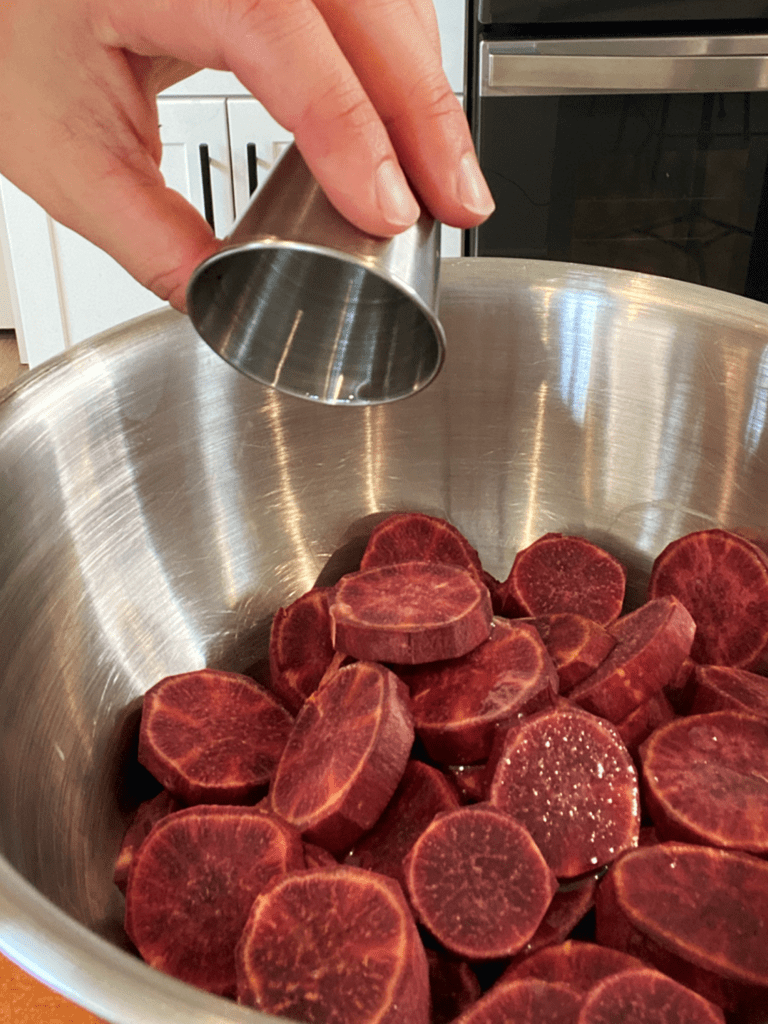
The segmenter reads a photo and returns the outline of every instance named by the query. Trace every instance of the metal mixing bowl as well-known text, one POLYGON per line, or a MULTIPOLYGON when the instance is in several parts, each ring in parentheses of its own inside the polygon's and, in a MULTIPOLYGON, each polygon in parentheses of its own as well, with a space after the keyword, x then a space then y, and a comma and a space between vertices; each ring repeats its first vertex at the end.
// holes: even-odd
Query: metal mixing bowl
POLYGON ((169 311, 149 316, 74 349, 2 393, 0 414, 0 949, 45 982, 110 1021, 122 1024, 187 1024, 274 1020, 177 982, 145 966, 129 952, 121 929, 122 899, 112 882, 112 864, 131 811, 144 793, 144 777, 133 761, 141 694, 162 676, 207 664, 243 670, 264 659, 271 613, 321 578, 327 583, 353 565, 374 519, 385 510, 418 509, 450 518, 477 546, 490 573, 505 577, 516 550, 547 530, 582 533, 624 559, 634 580, 629 601, 641 601, 652 558, 673 537, 703 526, 765 529, 768 492, 768 307, 730 295, 638 274, 550 263, 470 259, 446 262, 442 269, 441 314, 449 343, 446 364, 438 380, 416 397, 378 408, 328 408, 272 392, 241 377, 196 337, 187 320, 169 311))

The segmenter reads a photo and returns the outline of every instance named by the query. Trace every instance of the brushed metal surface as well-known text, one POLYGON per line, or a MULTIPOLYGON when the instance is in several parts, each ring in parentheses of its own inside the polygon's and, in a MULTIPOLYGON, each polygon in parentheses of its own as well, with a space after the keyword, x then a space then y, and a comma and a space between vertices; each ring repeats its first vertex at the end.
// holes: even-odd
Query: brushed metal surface
POLYGON ((220 250, 195 269, 187 290, 187 307, 192 323, 210 347, 243 374, 286 393, 325 404, 364 405, 408 398, 431 382, 440 369, 444 355, 444 332, 435 312, 438 294, 440 226, 425 209, 413 226, 387 240, 359 231, 331 205, 294 144, 287 148, 262 188, 258 191, 220 250))
POLYGON ((478 67, 479 96, 537 96, 650 93, 754 92, 768 90, 768 36, 735 36, 722 38, 686 37, 520 41, 485 41, 481 43, 478 67))
POLYGON ((633 580, 628 603, 641 601, 652 558, 669 540, 688 530, 714 525, 768 530, 768 307, 724 293, 644 275, 557 263, 475 258, 444 262, 440 310, 449 343, 446 363, 437 381, 409 401, 366 408, 334 408, 302 401, 254 384, 219 359, 196 335, 187 319, 171 312, 153 314, 80 346, 35 371, 0 394, 0 949, 49 984, 115 1024, 196 1024, 270 1019, 175 982, 141 963, 127 950, 121 927, 122 899, 111 881, 112 863, 131 810, 144 793, 144 776, 132 761, 141 696, 160 676, 208 664, 261 672, 272 612, 320 579, 328 583, 354 564, 373 521, 387 510, 419 509, 447 517, 472 539, 491 574, 505 576, 517 549, 547 530, 583 533, 625 559, 633 580))
POLYGON ((579 38, 508 39, 488 42, 488 52, 495 54, 534 54, 568 56, 665 57, 692 56, 768 56, 768 34, 748 34, 744 35, 711 35, 635 36, 579 38))

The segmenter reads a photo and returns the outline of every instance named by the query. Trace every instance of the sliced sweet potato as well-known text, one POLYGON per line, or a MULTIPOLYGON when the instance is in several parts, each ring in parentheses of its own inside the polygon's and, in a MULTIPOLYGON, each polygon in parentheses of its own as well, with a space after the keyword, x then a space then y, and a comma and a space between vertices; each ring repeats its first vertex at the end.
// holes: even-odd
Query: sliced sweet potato
POLYGON ((564 695, 596 669, 605 659, 616 644, 616 640, 604 626, 584 616, 569 612, 561 612, 529 619, 538 631, 554 663, 560 682, 559 692, 564 695))
POLYGON ((322 847, 312 843, 304 842, 304 849, 305 863, 307 868, 316 867, 331 867, 338 866, 338 862, 334 856, 322 847))
POLYGON ((593 943, 576 940, 568 940, 562 943, 546 946, 527 957, 511 964, 502 975, 502 980, 530 978, 563 983, 582 993, 587 993, 599 980, 621 971, 646 966, 642 961, 622 951, 593 943))
POLYGON ((459 1015, 479 999, 482 992, 477 976, 466 961, 454 957, 443 950, 425 948, 429 972, 431 999, 431 1024, 452 1024, 459 1015))
POLYGON ((583 999, 582 994, 564 984, 547 982, 537 979, 520 979, 497 984, 459 1017, 454 1024, 545 1024, 576 1024, 583 999))
POLYGON ((673 597, 664 597, 650 601, 618 620, 609 630, 618 642, 600 666, 569 693, 569 699, 596 715, 618 723, 672 680, 690 651, 696 627, 692 617, 680 601, 673 597))
POLYGON ((339 581, 330 600, 333 646, 357 659, 411 665, 458 657, 467 653, 487 638, 491 630, 492 612, 490 595, 486 586, 467 570, 447 564, 424 562, 406 562, 348 574, 339 581))
POLYGON ((120 890, 124 893, 126 889, 128 876, 134 854, 156 823, 169 814, 180 809, 182 805, 164 789, 159 794, 139 805, 123 839, 114 867, 113 880, 120 890))
POLYGON ((630 922, 660 945, 693 964, 746 985, 768 986, 768 863, 748 854, 682 843, 667 842, 630 851, 615 864, 611 872, 617 903, 630 922))
POLYGON ((202 805, 177 811, 158 822, 134 855, 127 883, 125 921, 126 932, 146 962, 170 975, 217 994, 234 996, 236 992, 235 948, 254 900, 273 877, 304 867, 303 847, 298 833, 283 822, 259 810, 248 807, 202 805))
POLYGON ((395 881, 353 866, 297 871, 276 880, 255 899, 237 948, 238 1001, 266 1012, 313 1024, 429 1024, 429 981, 425 951, 403 893, 395 881))
POLYGON ((447 766, 446 771, 448 776, 453 782, 463 803, 476 803, 487 799, 488 779, 488 770, 486 762, 481 764, 447 766))
POLYGON ((639 747, 650 735, 654 730, 675 718, 675 713, 664 691, 660 690, 638 706, 616 725, 617 732, 631 754, 635 755, 639 747))
POLYGON ((693 696, 693 682, 696 664, 690 656, 684 659, 675 676, 664 687, 664 692, 676 714, 684 715, 689 713, 693 696))
POLYGON ((435 768, 417 760, 409 760, 401 781, 391 800, 371 831, 364 835, 347 855, 346 862, 386 875, 405 885, 403 865, 406 856, 418 837, 437 814, 457 809, 460 805, 457 793, 442 773, 435 768))
POLYGON ((318 686, 334 655, 328 601, 329 587, 316 587, 301 596, 289 605, 278 609, 273 619, 270 635, 269 656, 271 687, 274 693, 295 716, 304 701, 318 686))
POLYGON ((642 846, 655 845, 661 841, 655 828, 653 825, 646 825, 641 827, 638 840, 638 846, 642 846))
POLYGON ((640 748, 643 789, 648 810, 661 837, 745 851, 761 855, 768 855, 768 722, 753 715, 735 711, 719 711, 706 714, 679 718, 656 730, 640 748))
POLYGON ((636 845, 640 823, 639 790, 636 770, 630 756, 615 730, 609 723, 576 709, 559 708, 529 716, 509 731, 501 751, 489 791, 490 802, 513 816, 527 828, 552 870, 559 878, 577 876, 611 862, 623 851, 636 845))
POLYGON ((482 579, 482 568, 479 556, 476 550, 458 529, 444 519, 419 512, 403 512, 392 514, 376 526, 371 534, 361 560, 360 568, 365 569, 411 561, 437 562, 459 566, 482 579))
POLYGON ((469 960, 483 960, 511 956, 524 946, 539 926, 557 888, 556 881, 528 832, 510 816, 486 804, 477 804, 437 816, 417 839, 405 861, 405 878, 407 890, 418 919, 449 950, 469 960))
POLYGON ((271 809, 301 832, 305 839, 340 854, 371 829, 393 795, 405 770, 415 735, 406 687, 393 673, 380 665, 359 661, 342 668, 306 701, 297 717, 277 769, 270 792, 271 809))
POLYGON ((628 918, 617 901, 614 882, 614 867, 601 880, 595 895, 595 940, 603 946, 630 955, 640 962, 653 967, 730 1013, 736 1013, 754 1001, 754 990, 694 964, 661 945, 648 935, 638 929, 628 918))
POLYGON ((690 533, 670 543, 654 561, 649 584, 649 598, 674 595, 686 606, 696 622, 696 633, 691 653, 693 660, 700 664, 723 665, 757 671, 766 665, 768 646, 768 559, 760 549, 745 538, 726 530, 710 529, 690 533))
MULTIPOLYGON (((513 958, 503 976, 512 975, 514 966, 531 955, 539 949, 563 943, 579 923, 592 908, 598 881, 597 873, 562 883, 558 888, 542 921, 533 936, 518 954, 513 958)), ((555 978, 550 980, 568 980, 555 978)))
POLYGON ((547 533, 516 555, 507 580, 502 584, 503 613, 512 616, 524 615, 536 617, 559 612, 570 612, 582 615, 606 627, 621 614, 625 594, 626 570, 616 558, 592 542, 577 536, 568 536, 558 533, 547 533))
POLYGON ((529 713, 551 704, 558 687, 558 678, 552 661, 536 629, 530 623, 494 619, 489 638, 461 658, 416 667, 402 676, 411 691, 411 706, 416 731, 431 759, 443 764, 469 764, 486 760, 490 753, 495 733, 520 713, 529 713))
POLYGON ((239 674, 208 669, 168 676, 150 688, 144 695, 139 736, 138 759, 174 797, 186 804, 206 803, 239 804, 254 802, 264 793, 277 765, 293 724, 293 718, 274 696, 250 678, 239 674))
POLYGON ((578 1024, 639 1024, 726 1024, 722 1011, 695 993, 659 972, 648 968, 625 971, 611 975, 596 984, 586 995, 578 1017, 578 1024))
POLYGON ((725 666, 695 666, 690 709, 690 714, 700 714, 723 710, 734 710, 747 712, 762 718, 768 721, 768 680, 765 676, 744 670, 725 666))

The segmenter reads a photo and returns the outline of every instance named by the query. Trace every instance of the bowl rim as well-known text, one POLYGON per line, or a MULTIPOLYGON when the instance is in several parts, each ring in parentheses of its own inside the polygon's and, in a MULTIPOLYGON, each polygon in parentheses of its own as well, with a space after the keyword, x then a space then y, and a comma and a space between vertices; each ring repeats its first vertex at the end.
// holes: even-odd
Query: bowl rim
MULTIPOLYGON (((281 1024, 284 1020, 197 989, 147 965, 136 956, 86 927, 40 892, 0 852, 0 952, 51 989, 113 1024, 187 1024, 218 1021, 222 1024, 281 1024)), ((490 275, 555 289, 567 279, 569 286, 608 293, 618 288, 631 289, 644 302, 656 300, 665 308, 687 308, 762 332, 768 347, 768 305, 707 287, 636 272, 569 263, 489 257, 462 257, 442 260, 440 303, 449 298, 452 289, 480 284, 490 275)), ((43 378, 67 378, 109 349, 119 352, 130 350, 133 359, 147 346, 154 345, 155 330, 187 319, 166 306, 103 332, 46 361, 0 391, 0 425, 16 403, 35 390, 43 378)), ((196 342, 197 336, 188 319, 184 328, 196 342)), ((213 362, 223 362, 201 343, 213 362)))

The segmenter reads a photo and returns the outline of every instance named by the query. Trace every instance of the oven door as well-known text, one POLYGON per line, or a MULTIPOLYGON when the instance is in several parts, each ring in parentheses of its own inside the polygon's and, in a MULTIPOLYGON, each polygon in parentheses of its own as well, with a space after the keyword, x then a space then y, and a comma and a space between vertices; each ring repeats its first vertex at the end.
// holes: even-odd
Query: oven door
POLYGON ((473 129, 480 160, 498 206, 490 221, 469 233, 469 254, 551 259, 649 272, 768 300, 768 36, 704 37, 484 41, 480 45, 473 129))

